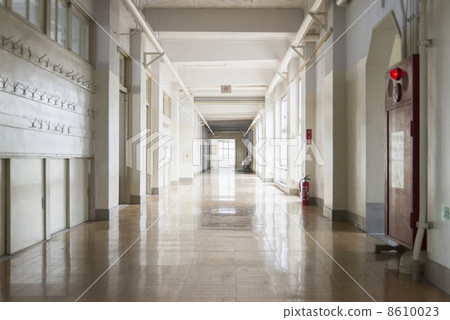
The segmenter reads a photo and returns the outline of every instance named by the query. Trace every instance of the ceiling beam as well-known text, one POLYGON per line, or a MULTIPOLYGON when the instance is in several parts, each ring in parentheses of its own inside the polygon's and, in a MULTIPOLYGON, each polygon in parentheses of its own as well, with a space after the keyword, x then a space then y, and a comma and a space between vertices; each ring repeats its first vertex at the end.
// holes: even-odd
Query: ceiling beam
POLYGON ((292 32, 296 33, 304 17, 303 9, 201 9, 175 9, 153 8, 146 8, 144 13, 153 30, 157 32, 165 32, 167 31, 174 32, 178 31, 189 32, 292 32))

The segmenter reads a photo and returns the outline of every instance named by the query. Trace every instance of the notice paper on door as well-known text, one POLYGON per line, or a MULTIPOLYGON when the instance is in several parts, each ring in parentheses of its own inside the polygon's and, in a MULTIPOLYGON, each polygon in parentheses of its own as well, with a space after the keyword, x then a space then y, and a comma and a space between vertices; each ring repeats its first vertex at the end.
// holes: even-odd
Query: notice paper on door
POLYGON ((390 154, 390 164, 391 170, 390 174, 391 180, 391 188, 399 188, 404 189, 404 132, 402 131, 400 132, 395 132, 391 134, 391 139, 390 143, 391 147, 390 154))

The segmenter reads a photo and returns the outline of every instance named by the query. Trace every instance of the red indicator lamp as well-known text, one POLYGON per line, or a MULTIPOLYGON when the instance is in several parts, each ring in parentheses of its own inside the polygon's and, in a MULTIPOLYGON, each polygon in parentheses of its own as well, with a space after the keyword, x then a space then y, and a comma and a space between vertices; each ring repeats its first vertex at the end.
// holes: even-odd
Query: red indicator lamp
POLYGON ((401 78, 403 75, 403 70, 400 69, 400 68, 396 68, 390 71, 390 75, 393 80, 397 80, 401 79, 401 78))

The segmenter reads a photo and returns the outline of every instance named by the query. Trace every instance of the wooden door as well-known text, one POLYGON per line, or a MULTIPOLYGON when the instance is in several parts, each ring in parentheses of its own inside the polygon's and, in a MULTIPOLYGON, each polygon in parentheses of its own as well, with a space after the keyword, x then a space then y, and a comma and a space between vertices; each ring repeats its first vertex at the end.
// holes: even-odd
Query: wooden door
POLYGON ((413 55, 387 70, 385 78, 386 88, 386 93, 385 97, 387 129, 386 142, 386 199, 385 210, 386 214, 385 227, 385 232, 387 236, 405 247, 412 248, 417 230, 416 224, 419 214, 419 109, 419 68, 417 55, 413 55))

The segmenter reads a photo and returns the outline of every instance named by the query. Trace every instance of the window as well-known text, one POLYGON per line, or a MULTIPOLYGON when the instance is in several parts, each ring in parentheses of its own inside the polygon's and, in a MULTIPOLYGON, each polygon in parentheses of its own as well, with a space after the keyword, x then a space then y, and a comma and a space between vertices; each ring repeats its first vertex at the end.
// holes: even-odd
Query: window
POLYGON ((69 49, 87 61, 89 60, 89 35, 90 33, 89 22, 75 7, 67 5, 66 1, 60 0, 51 0, 50 11, 50 37, 61 45, 69 49))
POLYGON ((171 101, 170 97, 166 94, 164 92, 163 109, 163 114, 170 118, 171 116, 171 101))
POLYGON ((67 36, 68 38, 68 7, 66 3, 62 1, 52 1, 51 8, 51 38, 56 41, 62 46, 67 47, 68 45, 67 36))
POLYGON ((71 48, 73 52, 74 52, 81 56, 83 59, 88 60, 89 58, 89 23, 77 10, 72 10, 72 31, 71 35, 72 41, 71 48))
POLYGON ((219 140, 219 167, 223 168, 226 167, 235 167, 236 165, 236 155, 235 151, 236 147, 236 141, 233 139, 223 139, 219 140))
POLYGON ((279 121, 280 121, 279 126, 279 136, 281 139, 281 144, 276 153, 276 180, 284 184, 288 183, 287 182, 288 156, 288 146, 287 142, 288 136, 288 113, 287 106, 288 108, 287 99, 287 95, 282 99, 279 111, 279 116, 280 114, 279 121))
POLYGON ((119 61, 119 80, 121 87, 126 88, 127 77, 126 76, 126 57, 122 54, 120 54, 119 61))
MULTIPOLYGON (((44 0, 10 0, 8 7, 13 11, 25 18, 35 25, 41 30, 45 29, 44 28, 44 0)), ((3 6, 5 3, 5 1, 2 1, 3 6)))

